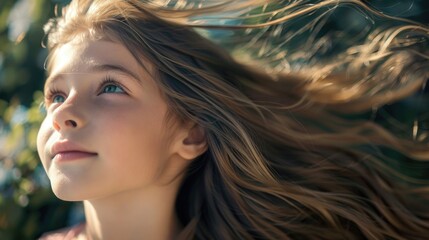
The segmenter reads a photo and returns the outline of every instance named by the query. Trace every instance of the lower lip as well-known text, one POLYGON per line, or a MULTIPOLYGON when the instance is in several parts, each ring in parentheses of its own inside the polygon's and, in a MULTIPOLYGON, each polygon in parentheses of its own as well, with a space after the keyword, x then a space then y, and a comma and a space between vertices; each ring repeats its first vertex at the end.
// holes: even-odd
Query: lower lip
POLYGON ((71 151, 69 152, 62 152, 55 155, 54 160, 58 162, 64 162, 80 160, 87 158, 93 157, 97 155, 98 154, 92 153, 75 151, 71 151))

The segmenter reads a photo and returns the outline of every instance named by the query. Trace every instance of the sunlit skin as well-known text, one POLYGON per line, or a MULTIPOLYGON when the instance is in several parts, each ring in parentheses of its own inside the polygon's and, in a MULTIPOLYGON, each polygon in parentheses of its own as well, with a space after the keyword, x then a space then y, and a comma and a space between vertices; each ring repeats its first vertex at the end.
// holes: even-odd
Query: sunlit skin
MULTIPOLYGON (((64 44, 55 51, 52 67, 45 85, 47 115, 40 129, 37 141, 39 154, 52 186, 54 193, 63 200, 76 201, 84 201, 86 220, 86 228, 79 237, 97 239, 173 239, 180 229, 174 209, 174 203, 178 188, 183 177, 183 171, 190 162, 204 152, 207 147, 202 129, 193 123, 184 124, 174 129, 167 126, 164 120, 168 109, 166 102, 162 97, 156 84, 156 79, 140 65, 129 51, 122 44, 106 41, 77 41, 64 44)), ((147 69, 154 68, 147 63, 147 69)))

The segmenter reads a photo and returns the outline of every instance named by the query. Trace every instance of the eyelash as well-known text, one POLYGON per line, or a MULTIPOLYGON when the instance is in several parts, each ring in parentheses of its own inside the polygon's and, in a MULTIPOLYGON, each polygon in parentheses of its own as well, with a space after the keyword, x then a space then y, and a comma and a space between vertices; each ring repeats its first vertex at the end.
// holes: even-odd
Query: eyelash
POLYGON ((120 83, 116 80, 114 79, 110 76, 106 76, 102 81, 100 84, 100 86, 98 92, 100 92, 96 95, 101 95, 102 93, 103 88, 111 84, 111 85, 115 85, 120 88, 121 88, 125 95, 127 89, 120 83))
MULTIPOLYGON (((106 76, 100 83, 99 86, 97 96, 103 94, 102 89, 108 85, 115 85, 122 89, 125 92, 122 94, 126 94, 126 90, 127 90, 124 86, 110 76, 106 76)), ((54 102, 53 99, 54 97, 58 95, 62 95, 65 99, 66 94, 57 88, 55 87, 51 87, 46 94, 45 98, 45 102, 44 105, 47 106, 48 106, 54 102)))
POLYGON ((47 93, 45 95, 45 107, 48 106, 52 103, 53 103, 53 97, 59 95, 63 95, 64 97, 64 93, 55 87, 50 87, 52 88, 49 88, 47 93))

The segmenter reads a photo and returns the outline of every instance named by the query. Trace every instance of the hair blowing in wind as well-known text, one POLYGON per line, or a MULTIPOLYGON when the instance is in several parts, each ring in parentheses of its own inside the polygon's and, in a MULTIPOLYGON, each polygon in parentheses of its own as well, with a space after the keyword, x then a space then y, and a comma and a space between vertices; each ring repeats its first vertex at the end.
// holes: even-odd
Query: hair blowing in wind
POLYGON ((169 115, 181 120, 190 119, 202 126, 206 133, 208 150, 191 163, 176 200, 176 209, 183 228, 181 239, 426 239, 429 235, 429 179, 404 175, 391 166, 398 161, 387 156, 384 150, 397 152, 427 169, 429 165, 429 142, 427 137, 407 138, 373 121, 347 117, 355 114, 367 112, 407 97, 422 89, 429 76, 428 26, 420 23, 383 14, 364 1, 352 0, 308 1, 304 0, 282 1, 156 1, 77 0, 72 2, 59 17, 46 24, 47 46, 53 56, 57 47, 74 39, 105 39, 123 44, 143 66, 145 61, 152 62, 156 69, 154 76, 169 107, 169 115), (330 32, 324 27, 331 14, 342 7, 352 9, 369 21, 361 33, 347 39, 342 32, 330 32), (218 40, 213 33, 230 32, 218 40))

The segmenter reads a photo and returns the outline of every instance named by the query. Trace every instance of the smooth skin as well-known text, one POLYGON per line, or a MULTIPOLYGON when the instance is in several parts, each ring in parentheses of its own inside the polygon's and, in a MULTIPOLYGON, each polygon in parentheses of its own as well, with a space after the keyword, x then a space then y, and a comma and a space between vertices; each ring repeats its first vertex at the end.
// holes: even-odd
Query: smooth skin
POLYGON ((40 129, 37 140, 38 151, 54 192, 61 199, 71 201, 84 201, 86 220, 86 226, 80 237, 86 239, 174 239, 181 228, 174 210, 175 199, 182 179, 184 170, 189 163, 208 149, 203 130, 197 125, 191 122, 173 127, 166 125, 165 118, 168 109, 166 101, 162 97, 151 72, 155 67, 147 62, 143 68, 126 48, 118 43, 103 40, 93 41, 81 41, 77 40, 63 45, 54 52, 53 63, 45 88, 47 115, 40 129), (89 156, 85 156, 63 161, 52 150, 53 145, 59 142, 70 142, 82 150, 93 153, 89 156))

